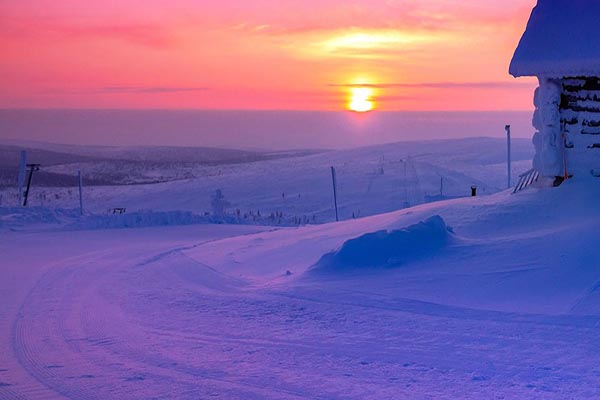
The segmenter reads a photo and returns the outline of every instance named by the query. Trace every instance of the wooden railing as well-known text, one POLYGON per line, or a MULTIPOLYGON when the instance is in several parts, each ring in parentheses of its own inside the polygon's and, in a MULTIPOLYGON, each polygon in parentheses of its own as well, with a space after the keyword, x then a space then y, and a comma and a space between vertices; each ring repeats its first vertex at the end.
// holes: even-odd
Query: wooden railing
POLYGON ((518 192, 524 189, 529 186, 533 183, 537 181, 539 177, 539 172, 534 169, 530 169, 530 170, 519 176, 519 180, 513 192, 513 194, 518 192))

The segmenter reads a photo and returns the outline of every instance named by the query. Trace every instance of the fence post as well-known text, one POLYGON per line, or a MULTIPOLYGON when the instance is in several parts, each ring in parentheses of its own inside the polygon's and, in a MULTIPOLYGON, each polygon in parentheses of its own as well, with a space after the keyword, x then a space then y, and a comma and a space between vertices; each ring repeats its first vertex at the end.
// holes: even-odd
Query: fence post
POLYGON ((19 206, 23 206, 23 186, 25 182, 26 173, 27 155, 24 149, 21 154, 19 166, 18 181, 18 198, 19 206))
POLYGON ((336 173, 335 169, 332 165, 331 167, 332 181, 333 188, 334 202, 335 212, 336 222, 340 221, 339 220, 338 210, 337 199, 337 190, 336 185, 337 187, 336 177, 336 173))
POLYGON ((507 188, 511 188, 511 126, 506 124, 505 128, 507 136, 507 182, 508 180, 507 188))
POLYGON ((83 204, 82 185, 82 177, 81 170, 78 170, 78 178, 79 194, 80 214, 81 215, 83 215, 83 204))

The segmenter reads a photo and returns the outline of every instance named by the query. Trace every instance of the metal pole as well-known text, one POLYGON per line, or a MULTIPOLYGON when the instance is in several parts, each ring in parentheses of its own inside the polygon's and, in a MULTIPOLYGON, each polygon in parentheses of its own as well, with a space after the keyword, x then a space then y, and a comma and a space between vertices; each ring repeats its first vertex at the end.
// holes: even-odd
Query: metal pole
POLYGON ((80 170, 78 170, 78 176, 79 194, 80 211, 80 215, 83 215, 83 205, 82 186, 82 175, 80 170))
POLYGON ((333 190, 334 200, 335 212, 336 222, 340 221, 339 220, 338 210, 337 199, 337 192, 336 185, 337 187, 336 178, 336 172, 334 167, 332 165, 331 169, 332 179, 333 190))
POLYGON ((403 162, 404 172, 404 186, 405 204, 404 203, 405 208, 407 208, 411 205, 410 204, 408 200, 408 191, 407 172, 407 160, 400 160, 403 162))
POLYGON ((25 181, 26 171, 26 163, 27 165, 26 159, 27 159, 25 150, 23 150, 22 152, 21 150, 21 155, 19 167, 18 180, 18 202, 19 206, 23 206, 23 186, 25 181))
POLYGON ((506 124, 505 128, 507 136, 507 178, 508 182, 507 184, 507 188, 511 188, 511 126, 506 124))
POLYGON ((32 176, 34 171, 38 171, 39 169, 40 164, 26 164, 28 165, 26 166, 30 168, 29 173, 29 175, 27 184, 27 188, 24 195, 24 200, 23 207, 27 206, 30 189, 32 180, 32 176))
POLYGON ((569 178, 567 166, 566 151, 566 121, 561 121, 561 128, 562 150, 563 156, 564 176, 564 180, 568 180, 569 178))
POLYGON ((28 202, 28 198, 31 184, 33 172, 33 166, 29 171, 29 175, 27 184, 27 188, 24 194, 24 199, 23 206, 26 207, 28 202))

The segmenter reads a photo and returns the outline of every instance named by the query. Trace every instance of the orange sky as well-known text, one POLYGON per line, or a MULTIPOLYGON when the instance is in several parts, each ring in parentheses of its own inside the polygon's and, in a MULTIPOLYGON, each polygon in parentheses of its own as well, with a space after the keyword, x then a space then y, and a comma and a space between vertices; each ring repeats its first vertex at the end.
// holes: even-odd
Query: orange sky
POLYGON ((0 108, 144 108, 338 110, 345 108, 351 88, 365 84, 372 90, 373 98, 379 110, 525 110, 530 108, 535 79, 516 80, 508 75, 508 64, 536 0, 481 1, 421 0, 137 0, 0 0, 0 108))

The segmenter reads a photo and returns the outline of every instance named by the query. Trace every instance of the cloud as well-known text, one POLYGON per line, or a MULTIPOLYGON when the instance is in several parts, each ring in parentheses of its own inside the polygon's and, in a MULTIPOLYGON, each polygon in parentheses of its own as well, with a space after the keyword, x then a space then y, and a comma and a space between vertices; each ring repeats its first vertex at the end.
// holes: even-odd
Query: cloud
POLYGON ((154 23, 98 23, 85 25, 65 21, 61 19, 24 17, 25 18, 5 18, 0 25, 0 31, 5 37, 20 38, 33 38, 47 42, 63 42, 67 40, 97 40, 101 41, 112 40, 117 40, 147 47, 164 48, 172 45, 173 39, 170 32, 165 26, 154 23))
POLYGON ((190 92, 201 92, 211 90, 207 87, 160 87, 162 86, 154 87, 140 87, 118 86, 115 87, 104 87, 96 89, 96 93, 114 94, 115 93, 137 93, 141 94, 162 93, 190 92))
POLYGON ((532 8, 529 0, 506 0, 499 4, 477 0, 462 0, 458 2, 451 0, 366 0, 319 2, 318 12, 314 12, 316 1, 305 0, 300 2, 290 2, 279 13, 267 12, 251 12, 253 5, 239 6, 243 10, 232 23, 236 29, 245 31, 250 34, 272 35, 276 36, 289 35, 316 34, 326 32, 348 30, 366 30, 381 29, 405 31, 438 32, 452 32, 463 33, 468 25, 474 29, 487 28, 491 26, 502 27, 515 22, 522 23, 521 16, 532 8), (256 29, 261 26, 267 28, 256 29))
POLYGON ((203 92, 211 90, 209 87, 196 86, 184 87, 160 86, 109 86, 105 87, 76 89, 72 90, 58 89, 50 89, 43 92, 45 94, 73 95, 106 94, 150 94, 173 93, 196 92, 203 92))
POLYGON ((530 88, 534 85, 530 82, 520 81, 511 82, 507 81, 489 81, 485 82, 436 82, 414 83, 387 83, 371 84, 367 83, 363 84, 329 84, 328 87, 340 87, 344 88, 361 87, 368 87, 380 89, 407 88, 421 88, 444 89, 462 88, 471 89, 512 89, 520 87, 526 88, 530 88))
POLYGON ((109 25, 87 26, 62 26, 56 29, 62 34, 71 38, 96 39, 104 40, 110 38, 150 47, 168 47, 172 41, 169 34, 162 26, 150 24, 126 24, 122 25, 109 25))

